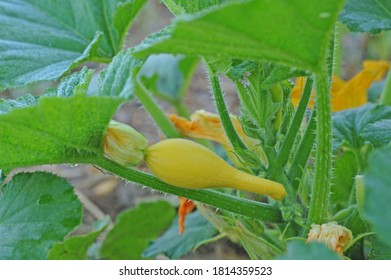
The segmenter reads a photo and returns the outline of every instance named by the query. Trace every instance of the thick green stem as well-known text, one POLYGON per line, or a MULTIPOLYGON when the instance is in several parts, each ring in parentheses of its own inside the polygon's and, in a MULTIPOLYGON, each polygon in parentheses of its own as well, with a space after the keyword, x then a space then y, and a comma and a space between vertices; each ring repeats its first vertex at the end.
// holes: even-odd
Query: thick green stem
POLYGON ((247 148, 238 135, 233 125, 227 108, 224 99, 220 85, 219 80, 217 76, 209 66, 208 67, 209 77, 212 88, 217 109, 220 116, 223 127, 226 133, 227 137, 235 150, 236 151, 240 149, 247 150, 247 148))
POLYGON ((306 82, 304 90, 299 104, 293 119, 281 148, 278 154, 277 161, 279 166, 285 166, 289 159, 296 137, 298 134, 308 103, 310 99, 311 95, 313 80, 309 77, 306 82))
POLYGON ((317 139, 315 165, 315 177, 313 186, 307 225, 308 226, 314 223, 317 224, 321 224, 325 221, 327 214, 329 202, 332 170, 332 140, 331 117, 330 91, 329 75, 324 71, 316 75, 316 90, 317 112, 317 139))
POLYGON ((382 92, 381 99, 381 104, 389 106, 391 106, 391 67, 388 73, 386 81, 382 92))
POLYGON ((139 171, 121 166, 105 158, 100 158, 95 164, 105 170, 113 174, 121 177, 129 181, 143 185, 155 190, 162 192, 184 197, 196 201, 212 206, 218 209, 224 210, 241 215, 269 222, 277 223, 282 222, 281 212, 276 208, 267 204, 241 198, 213 190, 194 190, 175 187, 165 183, 152 175, 139 171))
POLYGON ((136 95, 145 108, 160 128, 167 138, 181 138, 180 134, 175 127, 168 118, 145 88, 138 80, 136 83, 136 95))
POLYGON ((290 167, 288 173, 288 177, 294 189, 297 190, 299 185, 299 180, 302 176, 302 172, 307 162, 313 147, 316 137, 315 128, 316 130, 316 109, 314 108, 311 115, 302 139, 296 151, 290 167))

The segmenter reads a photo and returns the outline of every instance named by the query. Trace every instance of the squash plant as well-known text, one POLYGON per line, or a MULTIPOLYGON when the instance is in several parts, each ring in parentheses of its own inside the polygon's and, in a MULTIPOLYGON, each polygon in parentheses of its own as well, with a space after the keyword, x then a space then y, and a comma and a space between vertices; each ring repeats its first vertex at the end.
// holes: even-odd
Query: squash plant
POLYGON ((317 1, 293 0, 162 0, 175 17, 173 22, 132 48, 123 48, 126 33, 147 0, 0 0, 0 90, 22 87, 38 82, 60 80, 58 87, 48 89, 38 97, 27 93, 17 99, 0 99, 0 259, 128 259, 151 258, 161 253, 174 260, 200 244, 226 237, 242 245, 251 259, 368 259, 391 259, 391 206, 391 178, 388 173, 391 155, 391 74, 388 61, 366 61, 362 71, 347 83, 338 76, 341 59, 339 28, 344 24, 352 31, 374 34, 391 30, 391 2, 387 0, 339 0, 317 1), (185 198, 186 202, 181 206, 181 223, 173 222, 174 208, 165 201, 141 204, 120 214, 112 226, 108 220, 98 221, 91 233, 84 235, 71 234, 82 220, 82 206, 69 183, 56 175, 44 172, 12 173, 20 167, 65 163, 94 165, 103 171, 155 190, 185 198), (149 148, 144 137, 130 127, 117 131, 112 119, 119 106, 137 97, 167 139, 149 148), (200 59, 207 73, 218 116, 202 110, 190 115, 183 102, 183 96, 200 59), (219 78, 224 75, 235 83, 240 102, 240 116, 233 116, 228 112, 219 78), (100 72, 97 90, 88 90, 94 70, 85 66, 86 61, 107 64, 106 69, 100 72), (381 80, 389 71, 378 98, 368 102, 367 91, 372 81, 381 80), (177 110, 177 115, 167 116, 157 104, 156 98, 163 98, 177 110), (140 172, 135 166, 145 160, 153 172, 140 172), (225 149, 227 164, 215 154, 216 145, 225 149), (190 200, 198 208, 184 219, 190 200))

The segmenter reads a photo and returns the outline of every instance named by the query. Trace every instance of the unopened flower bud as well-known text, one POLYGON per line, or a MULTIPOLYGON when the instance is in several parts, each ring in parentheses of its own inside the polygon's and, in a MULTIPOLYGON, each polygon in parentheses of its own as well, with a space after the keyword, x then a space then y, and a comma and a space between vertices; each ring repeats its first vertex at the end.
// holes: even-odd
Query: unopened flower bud
POLYGON ((114 161, 124 166, 135 166, 144 160, 145 155, 147 148, 147 141, 145 137, 140 133, 131 127, 125 124, 115 121, 111 121, 105 135, 104 142, 104 154, 114 161))
POLYGON ((352 239, 352 235, 351 231, 347 228, 340 225, 336 222, 330 222, 323 225, 313 224, 311 227, 311 229, 308 235, 307 242, 316 241, 326 244, 329 248, 341 254, 342 254, 343 250, 349 243, 352 239))

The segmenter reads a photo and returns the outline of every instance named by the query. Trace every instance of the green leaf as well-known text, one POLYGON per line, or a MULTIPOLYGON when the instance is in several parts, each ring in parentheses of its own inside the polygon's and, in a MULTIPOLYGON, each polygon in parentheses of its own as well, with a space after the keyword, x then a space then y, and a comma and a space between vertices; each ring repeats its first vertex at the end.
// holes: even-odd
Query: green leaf
POLYGON ((324 244, 316 242, 305 243, 304 241, 294 240, 287 243, 287 251, 285 255, 278 258, 278 259, 283 260, 341 260, 337 253, 332 251, 328 248, 324 244))
POLYGON ((309 76, 307 75, 309 74, 304 71, 298 69, 285 66, 281 65, 276 65, 272 70, 269 76, 262 82, 261 87, 264 89, 268 89, 272 87, 278 83, 297 77, 304 76, 309 76))
POLYGON ((56 91, 56 96, 64 97, 68 97, 72 96, 76 94, 86 94, 93 74, 95 70, 88 69, 87 67, 83 67, 81 71, 73 73, 73 74, 69 76, 62 79, 56 91))
POLYGON ((141 69, 138 76, 147 89, 156 95, 172 103, 179 103, 186 91, 190 80, 199 61, 197 57, 188 57, 181 55, 176 56, 165 54, 161 54, 159 55, 152 55, 148 57, 141 69))
POLYGON ((132 99, 134 95, 135 90, 134 79, 138 72, 141 66, 142 61, 133 57, 128 49, 127 51, 123 51, 116 55, 106 70, 102 71, 99 77, 99 86, 98 90, 97 95, 105 96, 120 97, 127 99, 132 99))
POLYGON ((369 255, 369 259, 372 260, 390 260, 391 258, 391 248, 388 244, 388 246, 375 237, 373 237, 372 240, 372 246, 371 251, 369 255))
POLYGON ((190 14, 202 11, 225 3, 231 1, 229 0, 199 0, 195 1, 181 0, 163 0, 163 2, 169 9, 176 16, 184 14, 190 14))
POLYGON ((349 200, 355 177, 358 173, 358 163, 355 154, 350 150, 344 152, 341 156, 336 157, 334 164, 334 169, 332 182, 331 189, 331 196, 330 198, 332 202, 331 205, 334 211, 338 211, 349 206, 349 200))
POLYGON ((150 258, 162 253, 171 259, 177 259, 190 251, 202 242, 211 238, 216 234, 216 230, 212 224, 208 222, 205 218, 199 211, 196 211, 186 216, 185 225, 185 230, 183 234, 179 234, 179 227, 177 219, 174 221, 169 229, 160 237, 155 240, 143 253, 143 257, 150 258))
POLYGON ((0 147, 0 169, 12 169, 18 167, 46 164, 65 163, 90 163, 97 157, 103 157, 103 135, 110 120, 122 100, 105 97, 92 96, 88 97, 81 93, 69 98, 53 96, 40 98, 36 105, 30 107, 18 108, 6 113, 0 112, 0 147))
POLYGON ((103 258, 115 260, 124 259, 142 259, 141 253, 148 247, 149 242, 158 237, 170 224, 175 214, 173 208, 168 202, 162 201, 158 201, 153 203, 142 203, 135 208, 124 211, 118 217, 116 223, 111 231, 107 235, 102 245, 100 252, 103 258))
POLYGON ((0 115, 2 114, 6 114, 17 108, 22 108, 34 106, 36 103, 36 99, 33 95, 29 94, 26 94, 26 95, 16 99, 0 99, 0 115))
POLYGON ((205 57, 232 58, 247 60, 267 60, 317 72, 324 67, 323 63, 327 53, 329 39, 333 31, 334 24, 344 1, 339 0, 319 1, 285 0, 272 1, 266 0, 259 0, 242 3, 236 3, 198 15, 187 16, 179 18, 172 26, 152 35, 133 50, 136 54, 145 56, 154 53, 166 53, 192 55, 200 55, 205 57))
POLYGON ((374 146, 381 146, 390 143, 391 139, 391 119, 384 119, 368 125, 362 130, 361 135, 364 139, 374 144, 374 146))
POLYGON ((364 185, 365 187, 363 212, 365 217, 372 227, 372 228, 378 235, 379 239, 387 245, 391 247, 390 231, 391 233, 391 209, 390 205, 391 195, 391 176, 389 176, 389 169, 391 165, 391 147, 376 150, 370 155, 366 172, 364 174, 364 185))
POLYGON ((109 219, 107 216, 107 219, 103 220, 98 229, 89 233, 85 235, 77 236, 73 236, 66 239, 62 242, 54 245, 49 252, 48 259, 51 260, 81 260, 86 259, 87 252, 89 248, 107 227, 109 223, 109 219))
POLYGON ((370 142, 376 147, 390 142, 391 139, 389 131, 389 120, 391 120, 391 107, 387 106, 377 106, 373 104, 367 104, 360 107, 353 109, 341 111, 333 114, 333 148, 337 149, 343 145, 351 148, 360 149, 366 142, 370 142))
POLYGON ((348 0, 340 16, 341 21, 346 24, 349 29, 354 32, 363 32, 378 33, 384 30, 391 30, 391 2, 388 0, 348 0))
POLYGON ((39 81, 56 79, 75 66, 86 60, 109 61, 121 48, 127 30, 135 17, 147 0, 115 0, 111 1, 95 0, 88 1, 68 0, 13 0, 9 1, 1 0, 0 5, 0 54, 0 89, 17 87, 39 81))
POLYGON ((34 173, 23 173, 15 175, 10 182, 2 187, 0 197, 0 259, 45 259, 50 248, 56 243, 60 241, 81 222, 82 214, 82 206, 76 195, 74 194, 72 186, 68 184, 65 180, 52 174, 41 172, 34 173))

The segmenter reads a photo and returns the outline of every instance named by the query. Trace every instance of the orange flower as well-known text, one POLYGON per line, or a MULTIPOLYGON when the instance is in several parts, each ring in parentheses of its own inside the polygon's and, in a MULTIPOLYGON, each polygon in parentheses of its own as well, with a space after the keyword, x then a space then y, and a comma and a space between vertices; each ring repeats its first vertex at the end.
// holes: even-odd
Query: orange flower
MULTIPOLYGON (((367 91, 373 82, 381 80, 383 76, 388 70, 390 66, 389 62, 385 61, 370 61, 368 60, 363 63, 364 68, 349 81, 344 81, 340 78, 334 75, 332 79, 333 80, 331 88, 331 104, 333 112, 344 110, 361 106, 368 102, 367 91)), ((293 104, 297 107, 298 106, 305 83, 305 77, 299 77, 296 82, 296 84, 292 91, 291 96, 293 104)), ((315 94, 313 91, 309 105, 311 109, 314 104, 315 94)))
POLYGON ((178 220, 179 226, 179 231, 182 235, 185 229, 185 221, 186 215, 192 212, 196 207, 196 206, 192 201, 188 199, 183 197, 179 197, 180 201, 179 200, 178 216, 179 216, 178 220))
MULTIPOLYGON (((230 158, 237 167, 242 165, 232 153, 234 150, 229 140, 226 135, 220 119, 219 115, 207 112, 204 110, 199 110, 192 114, 189 120, 174 114, 169 116, 170 119, 180 133, 184 136, 192 138, 199 138, 211 140, 220 143, 224 148, 230 158)), ((231 120, 237 133, 246 145, 250 149, 260 156, 262 160, 266 161, 260 142, 260 141, 247 136, 244 132, 238 117, 231 115, 231 120)))
MULTIPOLYGON (((173 114, 169 116, 170 120, 176 127, 182 135, 193 138, 202 138, 211 140, 219 143, 228 148, 232 146, 231 145, 224 131, 220 118, 217 114, 210 113, 203 110, 199 110, 191 115, 191 121, 173 114)), ((231 120, 238 134, 243 138, 247 137, 244 133, 240 123, 237 117, 231 115, 231 120)))

